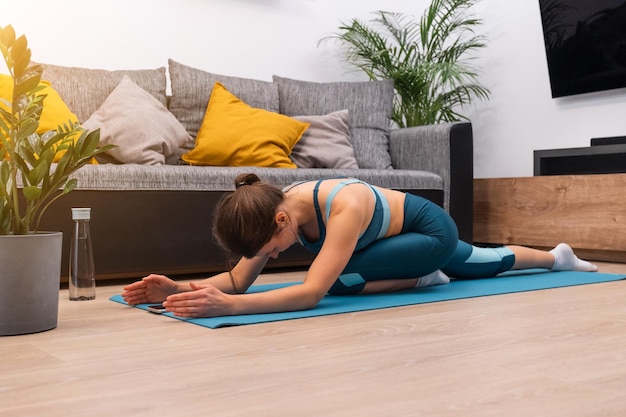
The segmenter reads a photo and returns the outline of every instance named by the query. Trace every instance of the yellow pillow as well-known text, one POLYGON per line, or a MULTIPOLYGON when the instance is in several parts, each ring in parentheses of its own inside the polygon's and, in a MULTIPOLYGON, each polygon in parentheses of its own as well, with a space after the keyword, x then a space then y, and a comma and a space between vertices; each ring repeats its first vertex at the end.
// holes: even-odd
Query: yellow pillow
MULTIPOLYGON (((57 130, 59 125, 67 124, 70 121, 78 124, 78 118, 68 107, 55 89, 51 87, 49 82, 41 80, 40 85, 46 86, 37 94, 42 95, 47 95, 43 102, 43 108, 37 133, 42 134, 51 130, 57 130)), ((10 102, 12 101, 13 89, 13 81, 10 75, 0 74, 0 98, 10 102)), ((52 162, 58 162, 66 151, 60 151, 55 156, 52 162)), ((0 102, 0 106, 6 110, 10 111, 5 102, 0 102)), ((91 163, 97 163, 93 158, 91 163)), ((77 135, 75 140, 79 139, 77 135)))
POLYGON ((296 143, 310 124, 276 113, 251 107, 229 92, 221 83, 217 82, 213 88, 202 124, 197 135, 195 148, 182 156, 183 161, 193 165, 234 166, 255 166, 289 168, 297 168, 288 156, 296 143))
MULTIPOLYGON (((56 130, 58 126, 66 123, 70 120, 75 123, 78 123, 78 117, 69 109, 55 89, 51 87, 49 82, 41 80, 41 84, 46 86, 38 94, 47 96, 44 100, 44 104, 41 116, 40 123, 37 133, 42 134, 50 130, 56 130)), ((0 74, 0 98, 11 102, 13 91, 13 79, 8 75, 0 74)), ((2 107, 8 110, 6 105, 2 102, 2 107)))

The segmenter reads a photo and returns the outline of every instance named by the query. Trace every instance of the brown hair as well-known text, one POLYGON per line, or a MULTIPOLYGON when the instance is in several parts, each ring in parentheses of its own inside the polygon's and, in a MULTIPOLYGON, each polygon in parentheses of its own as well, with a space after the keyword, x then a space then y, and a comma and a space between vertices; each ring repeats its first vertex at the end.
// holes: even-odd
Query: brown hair
POLYGON ((213 226, 213 234, 220 245, 234 256, 250 258, 256 256, 259 251, 278 231, 278 226, 274 220, 278 206, 284 201, 284 194, 278 187, 262 181, 254 174, 240 174, 235 180, 236 190, 222 197, 216 208, 213 226))

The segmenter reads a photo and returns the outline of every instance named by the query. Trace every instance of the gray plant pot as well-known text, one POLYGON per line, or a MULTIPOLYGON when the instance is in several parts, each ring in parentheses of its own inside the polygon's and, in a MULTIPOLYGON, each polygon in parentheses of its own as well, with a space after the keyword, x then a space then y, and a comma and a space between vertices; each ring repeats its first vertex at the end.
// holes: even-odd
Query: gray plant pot
POLYGON ((62 232, 42 232, 28 235, 12 235, 0 236, 0 336, 15 335, 34 333, 53 329, 57 326, 59 295, 62 242, 62 232))

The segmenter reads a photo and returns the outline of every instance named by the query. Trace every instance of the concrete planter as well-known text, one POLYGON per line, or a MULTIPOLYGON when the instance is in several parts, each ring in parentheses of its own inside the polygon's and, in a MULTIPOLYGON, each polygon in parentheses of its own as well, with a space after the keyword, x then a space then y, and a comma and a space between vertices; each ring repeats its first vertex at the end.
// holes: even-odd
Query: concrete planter
POLYGON ((53 329, 57 326, 58 316, 59 290, 62 244, 62 232, 43 232, 38 234, 0 236, 0 336, 15 335, 34 333, 53 329))

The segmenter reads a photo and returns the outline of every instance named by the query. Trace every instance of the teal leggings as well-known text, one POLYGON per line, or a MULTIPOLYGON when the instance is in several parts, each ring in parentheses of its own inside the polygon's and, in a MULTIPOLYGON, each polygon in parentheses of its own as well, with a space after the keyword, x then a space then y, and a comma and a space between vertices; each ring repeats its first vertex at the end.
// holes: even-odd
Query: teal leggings
POLYGON ((371 281, 394 279, 412 279, 426 275, 440 269, 452 278, 465 278, 492 277, 513 267, 515 259, 513 253, 506 247, 490 248, 480 248, 459 240, 457 228, 453 220, 442 208, 426 199, 407 193, 405 201, 405 217, 401 233, 395 236, 381 239, 354 253, 343 272, 328 292, 332 294, 355 294, 363 290, 366 282, 371 281))

